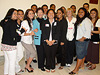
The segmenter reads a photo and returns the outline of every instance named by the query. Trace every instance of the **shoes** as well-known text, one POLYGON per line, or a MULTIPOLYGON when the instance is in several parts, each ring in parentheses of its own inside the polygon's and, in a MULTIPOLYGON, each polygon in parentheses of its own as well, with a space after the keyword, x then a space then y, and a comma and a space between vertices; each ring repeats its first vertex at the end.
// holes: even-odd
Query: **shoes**
POLYGON ((31 61, 35 62, 33 63, 37 63, 37 60, 35 59, 31 61))
POLYGON ((41 71, 45 71, 45 69, 43 68, 41 68, 41 71))
POLYGON ((48 69, 46 69, 46 72, 50 72, 50 70, 48 69))
POLYGON ((26 68, 25 67, 25 72, 26 70, 30 73, 34 72, 33 71, 32 69, 31 71, 26 68))
POLYGON ((21 69, 18 73, 19 74, 24 73, 24 70, 21 69))
POLYGON ((92 64, 89 63, 85 66, 88 67, 92 65, 92 64))
POLYGON ((72 71, 68 74, 73 75, 78 74, 78 72, 75 73, 72 71))
POLYGON ((86 59, 84 62, 85 63, 87 63, 86 59))
POLYGON ((62 70, 64 68, 61 66, 57 69, 62 70))
POLYGON ((55 71, 55 69, 52 69, 51 72, 54 73, 55 71))
POLYGON ((87 69, 92 70, 96 69, 96 67, 97 66, 93 67, 92 66, 87 69))
POLYGON ((66 64, 67 67, 71 67, 71 64, 66 64))

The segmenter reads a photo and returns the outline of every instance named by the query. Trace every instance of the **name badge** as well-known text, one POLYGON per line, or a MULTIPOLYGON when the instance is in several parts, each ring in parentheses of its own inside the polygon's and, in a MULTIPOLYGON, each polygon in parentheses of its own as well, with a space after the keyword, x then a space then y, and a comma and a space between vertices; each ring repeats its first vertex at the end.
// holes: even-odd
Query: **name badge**
POLYGON ((82 26, 82 24, 79 25, 82 26))
POLYGON ((49 24, 45 24, 45 27, 49 27, 49 24))
POLYGON ((74 29, 71 27, 69 28, 67 29, 74 29))

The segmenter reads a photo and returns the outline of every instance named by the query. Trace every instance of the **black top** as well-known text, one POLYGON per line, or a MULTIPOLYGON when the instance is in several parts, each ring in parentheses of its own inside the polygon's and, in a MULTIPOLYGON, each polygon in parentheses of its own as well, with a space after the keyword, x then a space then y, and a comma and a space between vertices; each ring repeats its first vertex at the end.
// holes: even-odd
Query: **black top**
MULTIPOLYGON (((21 40, 21 36, 19 34, 17 37, 17 42, 20 42, 21 40)), ((21 23, 20 26, 17 22, 17 29, 19 30, 21 26, 21 23)))
POLYGON ((68 24, 67 20, 64 18, 61 20, 60 20, 59 24, 60 22, 60 37, 59 42, 65 42, 66 40, 66 36, 67 32, 68 24))
POLYGON ((14 45, 12 46, 17 45, 17 35, 19 34, 16 33, 17 25, 16 21, 15 21, 11 19, 7 20, 8 21, 2 20, 0 23, 0 24, 3 30, 2 43, 3 44, 12 45, 14 45))
MULTIPOLYGON (((21 34, 24 32, 26 31, 22 28, 20 31, 21 24, 20 22, 20 26, 17 22, 17 30, 21 32, 21 34)), ((17 42, 20 42, 21 40, 21 36, 17 33, 18 34, 17 38, 17 42)))
MULTIPOLYGON (((42 24, 44 20, 43 18, 37 18, 37 20, 40 24, 40 30, 42 30, 42 25, 44 24, 42 24)), ((42 42, 43 38, 42 40, 42 33, 41 36, 41 40, 40 44, 42 44, 43 40, 42 42)))
POLYGON ((40 24, 45 20, 43 18, 37 18, 37 19, 40 24))
MULTIPOLYGON (((44 21, 43 20, 42 27, 42 35, 43 39, 42 37, 44 43, 44 40, 48 40, 47 39, 49 40, 50 33, 51 29, 51 25, 48 19, 44 21)), ((56 40, 59 41, 60 33, 60 25, 58 24, 61 24, 57 21, 55 19, 52 25, 52 40, 56 40)))
POLYGON ((41 26, 42 28, 42 24, 44 20, 43 18, 39 19, 41 18, 37 18, 37 20, 40 24, 40 30, 42 30, 41 26))
MULTIPOLYGON (((99 34, 92 33, 94 34, 91 36, 91 40, 89 41, 98 42, 100 41, 99 36, 99 34)), ((98 27, 94 27, 94 31, 98 31, 98 27)))

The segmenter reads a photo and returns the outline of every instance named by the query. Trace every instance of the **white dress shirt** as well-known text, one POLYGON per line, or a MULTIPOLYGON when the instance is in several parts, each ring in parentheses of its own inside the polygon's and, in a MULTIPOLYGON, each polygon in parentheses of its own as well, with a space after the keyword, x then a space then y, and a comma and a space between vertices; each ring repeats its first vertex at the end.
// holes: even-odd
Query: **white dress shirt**
MULTIPOLYGON (((21 37, 21 41, 22 41, 27 44, 32 44, 32 35, 26 36, 24 36, 24 32, 21 36, 23 37, 21 37)), ((27 30, 26 33, 31 33, 32 29, 30 31, 30 26, 29 28, 28 22, 29 21, 25 20, 21 23, 21 29, 23 27, 27 30)), ((31 22, 31 26, 34 26, 32 24, 31 22)))
POLYGON ((50 36, 49 37, 49 41, 52 41, 52 26, 54 22, 54 19, 53 22, 49 25, 51 25, 50 36))
POLYGON ((83 37, 87 38, 88 39, 92 38, 91 37, 92 24, 91 20, 89 18, 85 18, 82 22, 82 23, 79 24, 77 28, 77 33, 76 40, 78 40, 82 38, 83 37))
POLYGON ((68 41, 72 41, 74 37, 74 33, 75 29, 74 30, 74 25, 76 21, 76 17, 75 19, 74 16, 70 22, 69 21, 67 17, 68 26, 67 33, 66 37, 68 41))

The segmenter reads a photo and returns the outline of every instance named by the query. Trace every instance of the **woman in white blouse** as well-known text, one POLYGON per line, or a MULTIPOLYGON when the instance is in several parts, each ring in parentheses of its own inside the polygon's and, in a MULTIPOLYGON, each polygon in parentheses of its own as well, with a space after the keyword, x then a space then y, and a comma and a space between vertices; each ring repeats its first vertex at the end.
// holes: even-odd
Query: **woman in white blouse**
POLYGON ((90 20, 92 21, 93 25, 93 27, 91 35, 91 40, 90 40, 87 52, 87 56, 86 59, 88 62, 89 63, 85 66, 90 68, 87 69, 92 70, 96 68, 96 64, 99 64, 99 44, 100 38, 99 40, 100 28, 100 20, 98 16, 98 11, 95 7, 94 9, 91 9, 90 14, 90 20))
POLYGON ((76 43, 76 48, 77 62, 75 69, 68 74, 74 75, 72 74, 77 74, 79 70, 80 69, 84 69, 84 61, 87 54, 87 51, 89 40, 91 37, 91 30, 92 24, 89 18, 87 18, 87 13, 86 9, 82 7, 83 8, 81 8, 78 10, 77 21, 76 20, 75 26, 77 26, 77 31, 76 40, 75 45, 76 43))
POLYGON ((74 25, 76 21, 76 18, 73 17, 73 10, 70 8, 68 8, 67 11, 67 18, 68 26, 66 36, 67 41, 66 42, 66 46, 65 44, 66 48, 66 66, 70 67, 73 61, 73 58, 75 46, 75 39, 74 35, 75 29, 75 25, 74 25))
POLYGON ((33 24, 32 26, 32 20, 34 16, 34 11, 30 9, 29 9, 27 10, 26 11, 24 21, 22 22, 21 27, 24 27, 26 30, 26 32, 22 34, 22 38, 21 39, 23 47, 24 45, 26 55, 27 63, 25 69, 29 72, 33 72, 33 68, 30 67, 31 61, 32 63, 33 58, 35 58, 36 54, 35 48, 33 47, 32 42, 32 35, 35 35, 33 31, 32 32, 32 28, 33 24))

